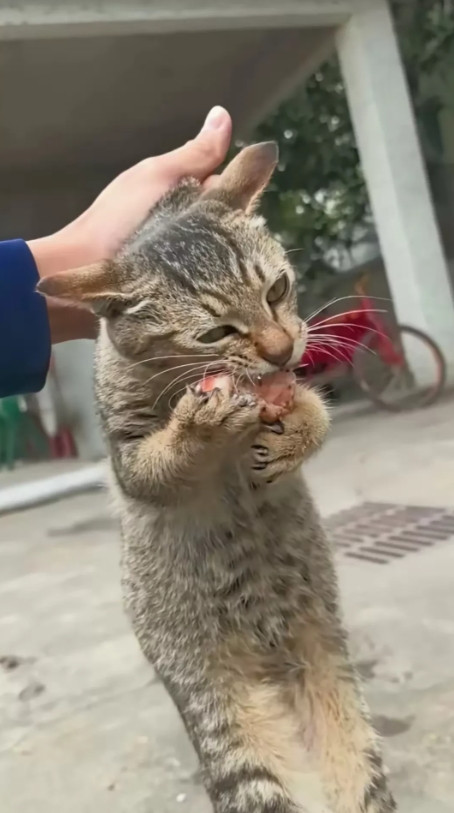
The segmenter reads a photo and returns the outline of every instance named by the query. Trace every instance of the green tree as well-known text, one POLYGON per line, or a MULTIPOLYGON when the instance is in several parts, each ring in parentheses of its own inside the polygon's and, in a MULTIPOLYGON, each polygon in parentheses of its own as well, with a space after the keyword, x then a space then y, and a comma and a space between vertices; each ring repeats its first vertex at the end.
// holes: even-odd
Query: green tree
MULTIPOLYGON (((334 245, 350 245, 355 227, 370 222, 371 216, 367 194, 341 76, 337 60, 331 60, 320 68, 307 83, 256 128, 254 140, 276 139, 280 146, 280 164, 271 186, 264 197, 263 210, 274 232, 278 234, 286 248, 298 251, 298 264, 303 273, 321 261, 327 249, 334 245)), ((443 105, 440 93, 431 91, 429 79, 434 76, 441 77, 449 65, 454 46, 454 0, 394 0, 393 10, 424 149, 427 154, 440 148, 436 122, 443 105)))

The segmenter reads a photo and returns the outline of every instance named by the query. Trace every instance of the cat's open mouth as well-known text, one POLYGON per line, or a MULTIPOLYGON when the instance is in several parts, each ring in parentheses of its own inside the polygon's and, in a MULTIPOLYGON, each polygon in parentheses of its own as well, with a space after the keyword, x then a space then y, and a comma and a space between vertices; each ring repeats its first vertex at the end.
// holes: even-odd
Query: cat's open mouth
POLYGON ((223 373, 205 376, 197 386, 200 392, 209 393, 217 389, 232 395, 240 393, 255 395, 259 401, 263 403, 262 418, 266 423, 272 423, 278 420, 291 411, 294 404, 296 381, 295 373, 288 371, 280 371, 273 373, 252 376, 248 375, 239 377, 223 373))

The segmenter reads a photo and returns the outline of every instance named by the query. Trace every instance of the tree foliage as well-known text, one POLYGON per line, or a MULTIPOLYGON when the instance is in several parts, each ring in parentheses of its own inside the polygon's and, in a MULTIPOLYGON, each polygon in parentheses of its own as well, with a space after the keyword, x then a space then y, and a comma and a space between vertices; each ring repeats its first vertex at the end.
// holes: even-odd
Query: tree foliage
MULTIPOLYGON (((322 259, 330 246, 350 243, 357 226, 370 220, 369 203, 341 76, 337 60, 333 59, 321 67, 304 86, 259 125, 254 134, 254 140, 276 139, 280 146, 280 165, 263 203, 264 214, 286 247, 300 251, 299 264, 303 271, 322 259)), ((433 126, 443 104, 440 92, 432 89, 429 79, 435 75, 441 78, 454 48, 454 0, 394 0, 393 9, 404 62, 426 153, 437 148, 437 130, 433 126)))

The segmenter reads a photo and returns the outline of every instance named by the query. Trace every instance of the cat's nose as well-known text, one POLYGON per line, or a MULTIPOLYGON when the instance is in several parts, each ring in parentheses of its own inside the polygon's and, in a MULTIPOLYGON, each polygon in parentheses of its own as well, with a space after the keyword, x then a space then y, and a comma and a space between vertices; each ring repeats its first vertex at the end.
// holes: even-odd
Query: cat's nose
POLYGON ((256 339, 256 347, 261 358, 278 367, 284 367, 290 359, 293 353, 294 347, 294 342, 286 332, 274 330, 264 331, 264 333, 256 339))

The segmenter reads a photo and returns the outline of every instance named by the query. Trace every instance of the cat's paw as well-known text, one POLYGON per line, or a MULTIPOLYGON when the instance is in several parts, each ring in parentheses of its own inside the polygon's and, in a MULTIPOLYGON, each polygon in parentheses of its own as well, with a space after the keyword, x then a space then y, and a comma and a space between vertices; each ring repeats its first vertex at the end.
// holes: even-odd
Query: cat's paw
POLYGON ((326 436, 329 426, 329 418, 327 408, 317 392, 299 385, 296 391, 294 409, 285 417, 271 426, 263 426, 255 438, 246 459, 252 482, 272 483, 282 475, 294 470, 320 448, 326 436))
POLYGON ((174 417, 182 428, 190 432, 195 433, 201 438, 208 441, 215 441, 230 440, 236 437, 240 440, 259 430, 261 406, 257 398, 250 394, 232 393, 226 390, 216 388, 208 392, 203 392, 196 386, 190 386, 178 403, 174 411, 174 417))

